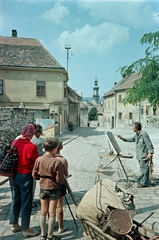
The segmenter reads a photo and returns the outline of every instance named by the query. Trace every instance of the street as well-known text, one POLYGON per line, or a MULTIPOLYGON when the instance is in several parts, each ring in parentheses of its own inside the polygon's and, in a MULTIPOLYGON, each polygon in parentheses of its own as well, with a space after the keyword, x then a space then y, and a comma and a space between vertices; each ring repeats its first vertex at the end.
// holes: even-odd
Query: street
MULTIPOLYGON (((134 134, 131 127, 123 129, 113 129, 109 130, 99 127, 97 128, 89 127, 87 128, 76 128, 72 133, 68 133, 57 136, 59 138, 63 141, 64 147, 61 153, 68 161, 69 165, 69 172, 72 176, 67 180, 70 186, 77 203, 79 203, 86 192, 95 184, 96 172, 98 166, 100 154, 108 154, 110 151, 107 139, 104 132, 108 130, 112 132, 121 149, 121 154, 132 154, 134 158, 122 158, 122 163, 123 165, 129 180, 129 184, 119 161, 116 159, 106 168, 103 167, 112 159, 110 158, 103 158, 101 163, 103 168, 99 175, 100 178, 108 178, 116 182, 123 187, 128 189, 136 197, 136 215, 134 219, 141 222, 149 216, 153 212, 155 213, 145 221, 145 225, 150 228, 153 222, 158 221, 159 209, 159 153, 158 149, 159 143, 159 129, 151 128, 144 129, 149 135, 153 143, 155 149, 154 162, 154 172, 151 179, 149 187, 141 189, 137 188, 138 179, 140 175, 140 171, 138 162, 135 157, 135 143, 126 143, 117 138, 118 133, 119 134, 126 137, 131 136, 134 134)), ((10 229, 9 220, 11 197, 9 183, 9 181, 0 187, 0 239, 2 240, 17 239, 15 240, 23 239, 21 232, 13 234, 10 229)), ((79 239, 83 240, 86 239, 83 235, 83 229, 79 219, 76 218, 76 208, 69 194, 67 194, 66 197, 74 216, 76 222, 78 226, 78 230, 65 200, 64 202, 64 224, 68 230, 61 235, 61 239, 65 240, 66 239, 72 240, 79 239)), ((38 230, 40 235, 39 218, 40 205, 39 200, 39 185, 37 182, 37 185, 34 199, 38 206, 32 210, 31 221, 31 228, 38 230)), ((32 239, 36 240, 41 238, 38 236, 27 239, 32 239)), ((57 227, 55 230, 55 236, 57 233, 57 227)))

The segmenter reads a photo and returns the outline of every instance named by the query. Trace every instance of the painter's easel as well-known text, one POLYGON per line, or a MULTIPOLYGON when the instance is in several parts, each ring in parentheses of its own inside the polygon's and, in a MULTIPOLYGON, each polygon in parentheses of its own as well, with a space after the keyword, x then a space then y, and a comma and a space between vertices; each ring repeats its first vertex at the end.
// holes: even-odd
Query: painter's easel
POLYGON ((110 152, 107 154, 100 154, 99 157, 100 158, 99 160, 98 167, 96 171, 96 175, 95 182, 96 184, 99 180, 100 182, 100 172, 105 169, 112 163, 117 160, 119 163, 124 173, 127 180, 128 185, 130 185, 130 184, 127 173, 121 160, 121 158, 133 158, 133 155, 125 155, 121 154, 121 150, 117 142, 112 133, 113 132, 105 132, 105 134, 108 140, 108 144, 110 149, 110 152), (104 166, 101 165, 101 163, 104 158, 107 159, 111 159, 109 158, 113 159, 111 160, 104 166))

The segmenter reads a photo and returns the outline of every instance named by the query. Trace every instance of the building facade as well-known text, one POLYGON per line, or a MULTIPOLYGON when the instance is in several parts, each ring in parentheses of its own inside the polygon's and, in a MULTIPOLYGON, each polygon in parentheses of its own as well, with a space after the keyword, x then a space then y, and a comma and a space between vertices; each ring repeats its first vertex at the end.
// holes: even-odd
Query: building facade
POLYGON ((75 92, 77 91, 73 90, 69 85, 68 87, 68 98, 69 104, 68 102, 68 107, 69 115, 68 113, 69 119, 68 117, 68 122, 70 121, 75 125, 73 126, 79 127, 80 125, 80 103, 82 99, 82 97, 75 92))
POLYGON ((68 77, 67 71, 57 61, 44 47, 39 41, 35 39, 25 38, 18 38, 16 30, 12 30, 12 37, 0 37, 0 106, 4 107, 9 106, 19 106, 21 101, 26 108, 34 108, 39 109, 48 108, 50 113, 50 118, 55 117, 56 125, 58 125, 57 133, 63 133, 67 127, 68 103, 68 91, 67 87, 68 77))
POLYGON ((126 92, 128 89, 133 87, 134 83, 134 81, 141 78, 141 77, 142 76, 137 73, 133 73, 132 75, 121 80, 117 83, 116 82, 111 90, 104 94, 103 114, 103 118, 104 126, 110 128, 122 127, 131 126, 133 122, 138 121, 142 122, 143 126, 152 125, 154 126, 155 122, 155 118, 156 120, 158 115, 158 110, 153 110, 150 106, 149 102, 145 100, 145 101, 140 102, 140 100, 136 105, 128 104, 124 105, 122 101, 125 96, 126 96, 126 92))

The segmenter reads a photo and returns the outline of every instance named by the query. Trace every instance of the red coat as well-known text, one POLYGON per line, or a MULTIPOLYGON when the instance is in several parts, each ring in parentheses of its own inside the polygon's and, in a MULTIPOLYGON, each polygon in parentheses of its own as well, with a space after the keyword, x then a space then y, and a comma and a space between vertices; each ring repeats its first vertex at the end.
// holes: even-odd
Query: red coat
POLYGON ((37 146, 34 144, 28 139, 23 139, 19 138, 19 139, 14 141, 12 144, 13 146, 14 142, 16 147, 17 147, 18 155, 18 161, 16 169, 16 172, 23 174, 28 174, 32 173, 32 171, 35 161, 39 156, 37 146))

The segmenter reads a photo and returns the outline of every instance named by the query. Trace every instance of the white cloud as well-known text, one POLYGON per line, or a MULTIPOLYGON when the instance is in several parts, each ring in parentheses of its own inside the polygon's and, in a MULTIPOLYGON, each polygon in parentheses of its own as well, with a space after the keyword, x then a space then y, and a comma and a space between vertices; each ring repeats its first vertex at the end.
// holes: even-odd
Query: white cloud
MULTIPOLYGON (((75 0, 78 2, 101 2, 99 3, 104 2, 119 2, 117 3, 122 2, 124 1, 125 2, 130 2, 130 0, 75 0)), ((133 1, 136 2, 134 1, 139 2, 148 2, 152 0, 131 0, 133 1)), ((152 1, 156 1, 156 2, 159 0, 154 0, 152 1)))
POLYGON ((141 0, 132 1, 128 0, 122 1, 124 0, 118 1, 105 1, 107 0, 99 1, 81 1, 79 0, 79 6, 83 11, 85 10, 89 11, 89 15, 95 19, 100 21, 101 20, 120 24, 126 26, 136 28, 145 28, 149 26, 153 26, 159 22, 159 18, 156 16, 159 14, 152 9, 157 9, 157 1, 141 0))
POLYGON ((129 36, 129 29, 127 28, 122 27, 122 26, 111 23, 110 23, 105 22, 101 24, 93 27, 87 24, 83 28, 79 29, 75 29, 75 31, 71 33, 69 31, 65 31, 61 34, 60 35, 58 39, 53 42, 54 46, 59 46, 60 49, 63 49, 65 44, 71 44, 72 49, 76 49, 76 52, 82 53, 82 54, 90 52, 94 52, 102 54, 109 50, 115 45, 126 42, 128 40, 129 36))
POLYGON ((48 10, 45 11, 42 15, 42 17, 46 20, 51 21, 57 25, 62 24, 62 19, 63 19, 68 16, 69 12, 69 10, 67 9, 68 8, 59 4, 61 3, 57 2, 52 9, 48 10))

